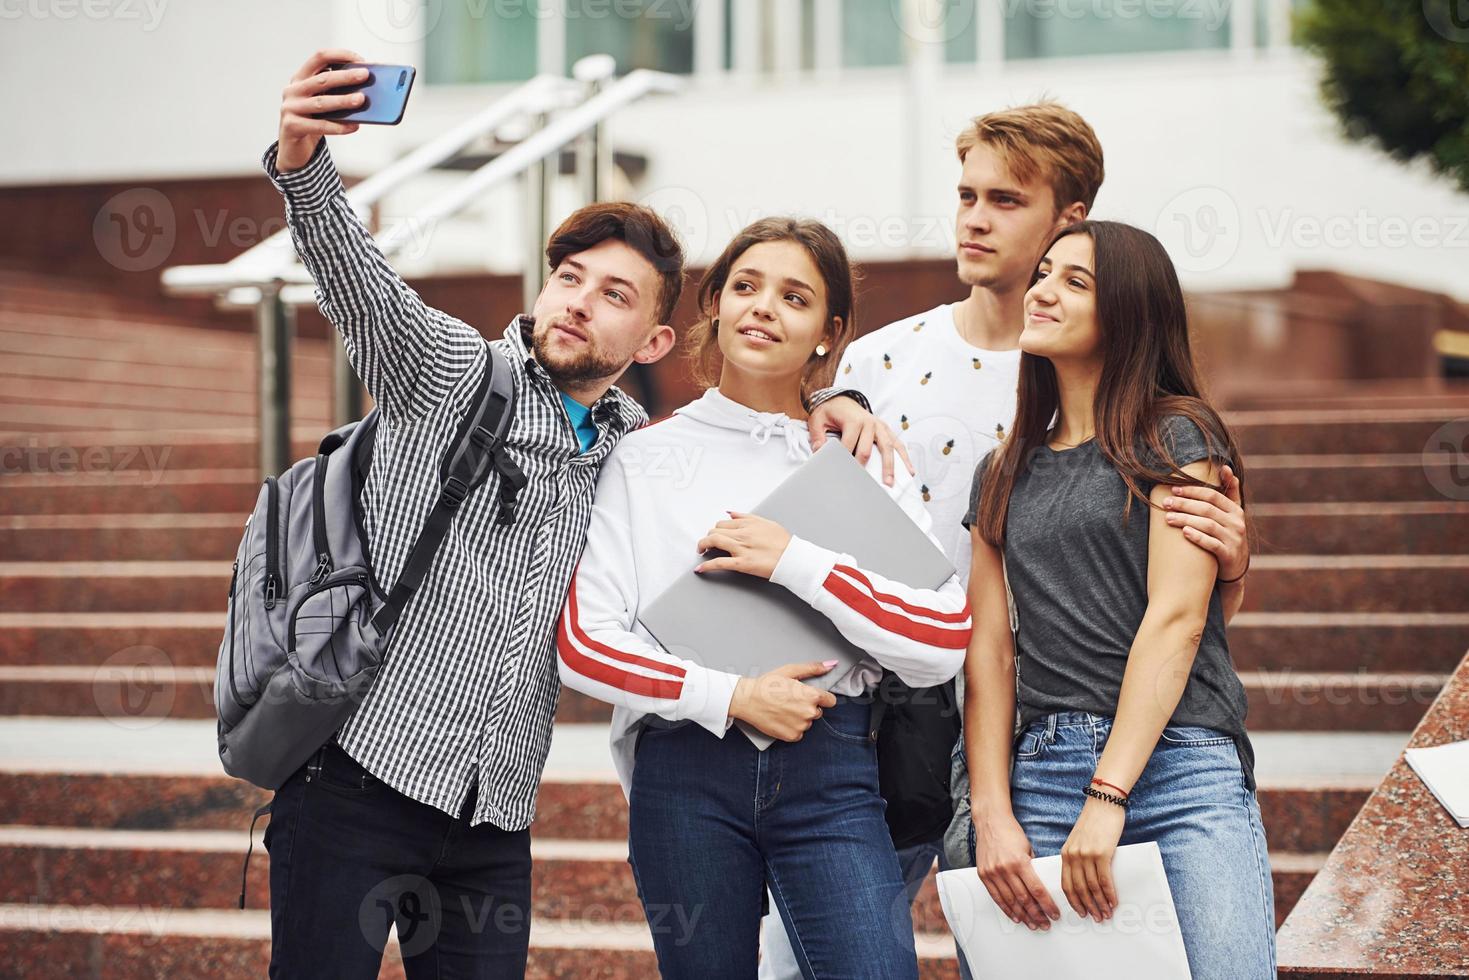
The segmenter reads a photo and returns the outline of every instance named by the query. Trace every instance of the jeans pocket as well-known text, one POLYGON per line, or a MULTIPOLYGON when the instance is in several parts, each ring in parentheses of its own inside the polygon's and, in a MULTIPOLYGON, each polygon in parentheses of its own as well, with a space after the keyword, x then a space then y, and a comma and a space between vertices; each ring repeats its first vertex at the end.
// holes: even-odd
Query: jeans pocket
POLYGON ((356 797, 368 795, 380 789, 384 784, 353 759, 340 747, 332 742, 323 754, 321 767, 315 776, 316 783, 323 788, 341 795, 356 797))
POLYGON ((871 709, 869 705, 853 702, 843 702, 831 708, 826 709, 817 721, 829 734, 841 740, 855 744, 872 744, 870 729, 871 709))
POLYGON ((1026 731, 1022 733, 1016 741, 1015 754, 1015 760, 1027 760, 1039 757, 1044 749, 1044 739, 1039 732, 1026 731))
POLYGON ((1203 726, 1177 725, 1168 725, 1162 730, 1161 741, 1167 745, 1199 747, 1214 746, 1233 743, 1232 737, 1215 729, 1203 726))

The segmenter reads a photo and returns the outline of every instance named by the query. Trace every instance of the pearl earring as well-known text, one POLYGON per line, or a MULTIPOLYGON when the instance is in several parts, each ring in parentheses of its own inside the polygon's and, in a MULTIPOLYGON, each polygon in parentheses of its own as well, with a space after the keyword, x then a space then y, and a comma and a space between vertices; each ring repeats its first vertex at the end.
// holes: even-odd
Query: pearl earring
POLYGON ((827 347, 823 344, 818 344, 815 350, 815 355, 819 357, 825 356, 827 352, 827 347))

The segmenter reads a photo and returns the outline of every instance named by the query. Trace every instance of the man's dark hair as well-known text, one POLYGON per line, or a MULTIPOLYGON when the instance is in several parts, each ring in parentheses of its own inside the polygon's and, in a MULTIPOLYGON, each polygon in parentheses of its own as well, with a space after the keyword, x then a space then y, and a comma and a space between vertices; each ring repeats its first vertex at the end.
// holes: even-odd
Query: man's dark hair
POLYGON ((644 206, 623 202, 609 202, 589 205, 574 212, 554 232, 547 243, 546 254, 550 270, 554 272, 567 257, 591 248, 609 239, 622 241, 652 264, 659 275, 659 291, 657 307, 657 324, 668 324, 680 297, 684 279, 684 252, 674 232, 655 212, 644 206))

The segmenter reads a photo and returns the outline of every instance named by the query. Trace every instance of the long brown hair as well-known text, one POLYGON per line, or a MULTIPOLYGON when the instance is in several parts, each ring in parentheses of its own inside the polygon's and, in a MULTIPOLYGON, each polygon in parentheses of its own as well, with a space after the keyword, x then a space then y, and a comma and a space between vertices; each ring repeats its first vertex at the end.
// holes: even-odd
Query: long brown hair
MULTIPOLYGON (((1202 430, 1214 464, 1229 463, 1239 479, 1242 500, 1245 488, 1244 469, 1237 444, 1225 423, 1203 394, 1191 353, 1184 299, 1173 265, 1162 245, 1148 232, 1119 222, 1086 220, 1061 229, 1046 248, 1067 235, 1085 234, 1093 240, 1097 315, 1103 354, 1102 369, 1093 407, 1097 447, 1129 487, 1125 520, 1135 498, 1150 506, 1144 484, 1210 485, 1181 472, 1161 431, 1162 421, 1173 414, 1186 417, 1202 430)), ((975 522, 985 540, 1001 548, 1009 502, 1017 477, 1028 467, 1031 454, 1046 443, 1048 430, 1060 404, 1055 366, 1045 357, 1021 353, 1015 422, 989 464, 975 522)))
POLYGON ((837 234, 820 221, 787 217, 771 217, 755 221, 736 235, 702 277, 697 294, 699 318, 686 334, 683 345, 695 382, 705 388, 718 386, 722 357, 718 348, 717 303, 735 263, 750 247, 767 242, 790 241, 804 247, 817 267, 826 288, 826 334, 823 340, 828 349, 824 356, 811 355, 801 374, 801 400, 809 408, 809 394, 830 384, 845 347, 855 336, 855 290, 858 277, 837 234), (835 319, 840 318, 840 326, 834 326, 835 319))

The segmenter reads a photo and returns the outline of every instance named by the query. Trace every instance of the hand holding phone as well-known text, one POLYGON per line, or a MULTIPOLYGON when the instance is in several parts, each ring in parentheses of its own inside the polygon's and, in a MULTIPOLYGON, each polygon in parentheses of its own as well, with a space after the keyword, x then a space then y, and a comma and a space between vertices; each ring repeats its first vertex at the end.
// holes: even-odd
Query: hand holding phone
POLYGON ((347 71, 358 73, 355 77, 361 78, 360 72, 367 71, 365 80, 330 90, 328 96, 349 96, 360 93, 361 101, 354 106, 321 114, 322 118, 380 125, 395 125, 401 121, 416 72, 412 66, 399 65, 350 63, 330 65, 329 71, 347 71))
POLYGON ((362 104, 362 94, 332 95, 330 89, 365 82, 368 73, 362 69, 331 71, 327 67, 335 63, 363 61, 361 56, 346 49, 324 49, 315 53, 292 77, 282 95, 276 167, 281 173, 299 169, 309 162, 323 135, 349 135, 357 130, 358 123, 323 118, 320 114, 342 109, 355 109, 362 104))

